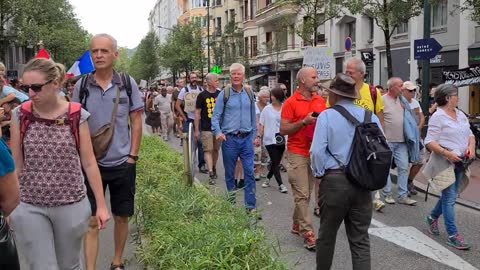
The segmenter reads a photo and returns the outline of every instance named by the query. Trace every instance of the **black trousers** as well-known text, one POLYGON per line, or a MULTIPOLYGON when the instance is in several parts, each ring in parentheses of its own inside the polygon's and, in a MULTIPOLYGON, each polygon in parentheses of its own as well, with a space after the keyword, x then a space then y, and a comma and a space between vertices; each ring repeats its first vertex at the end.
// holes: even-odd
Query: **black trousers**
POLYGON ((267 176, 268 180, 269 179, 273 176, 275 176, 275 178, 279 186, 283 184, 282 180, 279 166, 281 162, 285 149, 285 145, 278 145, 274 144, 276 145, 267 145, 265 146, 269 155, 271 160, 271 164, 269 172, 267 176))
POLYGON ((320 184, 319 193, 319 201, 321 217, 320 220, 320 227, 316 244, 316 252, 317 270, 329 270, 331 267, 335 248, 337 232, 343 221, 344 223, 350 247, 353 267, 354 270, 371 270, 370 245, 368 230, 371 222, 372 214, 372 203, 371 192, 352 185, 343 173, 332 173, 324 176, 320 184))

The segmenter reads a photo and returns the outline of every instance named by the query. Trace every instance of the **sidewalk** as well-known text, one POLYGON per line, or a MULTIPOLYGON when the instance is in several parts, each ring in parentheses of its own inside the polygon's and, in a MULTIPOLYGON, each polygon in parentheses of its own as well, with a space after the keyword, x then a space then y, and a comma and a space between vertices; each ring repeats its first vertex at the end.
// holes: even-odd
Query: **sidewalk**
MULTIPOLYGON (((459 198, 457 200, 458 203, 477 210, 480 210, 480 160, 475 160, 470 167, 470 171, 471 175, 470 178, 470 182, 468 186, 464 192, 460 194, 459 198)), ((414 180, 415 185, 419 190, 425 191, 428 183, 428 179, 426 179, 420 171, 420 172, 414 180)), ((429 188, 429 194, 438 195, 433 192, 429 188)))

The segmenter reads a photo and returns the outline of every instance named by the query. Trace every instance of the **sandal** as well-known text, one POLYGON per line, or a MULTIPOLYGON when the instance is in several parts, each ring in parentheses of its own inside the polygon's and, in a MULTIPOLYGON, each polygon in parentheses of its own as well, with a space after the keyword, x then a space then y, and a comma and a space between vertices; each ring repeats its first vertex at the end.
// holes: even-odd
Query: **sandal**
POLYGON ((315 216, 320 217, 320 208, 319 207, 315 207, 314 210, 314 212, 313 212, 315 216))
POLYGON ((121 264, 115 265, 112 263, 110 267, 110 270, 124 270, 125 268, 124 264, 121 264))

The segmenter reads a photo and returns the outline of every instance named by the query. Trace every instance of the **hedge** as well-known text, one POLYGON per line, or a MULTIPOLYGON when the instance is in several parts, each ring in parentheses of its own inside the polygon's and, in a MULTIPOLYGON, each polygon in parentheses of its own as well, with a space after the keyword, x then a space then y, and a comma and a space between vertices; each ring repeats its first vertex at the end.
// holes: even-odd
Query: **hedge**
POLYGON ((141 158, 137 165, 137 216, 136 220, 141 239, 138 251, 140 262, 152 269, 286 269, 286 265, 279 260, 272 243, 268 241, 263 228, 257 224, 254 218, 246 214, 244 209, 233 205, 222 197, 213 195, 202 186, 187 187, 184 183, 182 178, 183 168, 181 156, 157 137, 147 136, 142 138, 141 151, 141 158))

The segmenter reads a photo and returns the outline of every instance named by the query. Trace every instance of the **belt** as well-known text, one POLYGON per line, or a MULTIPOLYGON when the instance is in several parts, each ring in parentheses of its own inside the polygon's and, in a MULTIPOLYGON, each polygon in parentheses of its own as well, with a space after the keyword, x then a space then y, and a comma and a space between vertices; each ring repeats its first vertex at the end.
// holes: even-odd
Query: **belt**
POLYGON ((250 135, 251 132, 247 132, 243 133, 241 132, 238 132, 234 133, 228 133, 227 135, 239 138, 244 138, 250 135))
POLYGON ((343 174, 345 173, 344 170, 340 169, 327 169, 324 174, 326 175, 329 174, 343 174))

